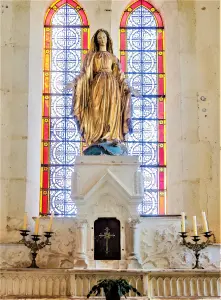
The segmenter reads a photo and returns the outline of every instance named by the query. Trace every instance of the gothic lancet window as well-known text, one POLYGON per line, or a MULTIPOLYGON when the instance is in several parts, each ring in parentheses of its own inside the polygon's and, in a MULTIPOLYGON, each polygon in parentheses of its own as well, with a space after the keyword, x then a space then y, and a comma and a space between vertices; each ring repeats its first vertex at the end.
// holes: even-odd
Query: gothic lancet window
POLYGON ((44 27, 44 48, 43 83, 43 97, 42 130, 41 163, 41 170, 40 213, 44 215, 51 211, 59 215, 72 215, 76 214, 76 208, 70 197, 71 189, 71 176, 76 155, 80 154, 81 144, 80 139, 74 119, 71 116, 71 91, 64 89, 80 71, 81 63, 88 50, 88 41, 89 27, 87 18, 83 9, 76 1, 70 0, 60 0, 54 2, 48 9, 46 13, 44 27))
POLYGON ((144 177, 144 184, 145 194, 143 202, 139 207, 139 211, 141 215, 154 214, 165 214, 165 197, 166 193, 165 180, 166 175, 165 146, 165 84, 164 61, 164 29, 162 19, 158 11, 149 3, 144 0, 138 0, 129 5, 124 12, 120 24, 120 57, 122 68, 126 75, 130 84, 134 90, 132 99, 133 107, 133 117, 132 121, 133 129, 133 134, 128 137, 128 146, 130 155, 138 155, 139 157, 144 177))

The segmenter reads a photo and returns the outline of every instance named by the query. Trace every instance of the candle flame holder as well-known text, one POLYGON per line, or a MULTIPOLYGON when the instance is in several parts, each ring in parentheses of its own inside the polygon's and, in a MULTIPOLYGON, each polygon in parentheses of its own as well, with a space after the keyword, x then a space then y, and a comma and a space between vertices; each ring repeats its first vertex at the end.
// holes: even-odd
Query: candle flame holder
POLYGON ((53 234, 53 232, 44 232, 44 237, 45 235, 46 240, 39 243, 37 242, 41 240, 41 235, 34 235, 36 234, 31 235, 32 239, 32 241, 26 239, 26 238, 29 234, 30 231, 28 230, 20 230, 20 234, 22 235, 22 238, 19 243, 21 243, 25 245, 26 247, 30 248, 32 257, 32 262, 30 266, 27 268, 39 268, 36 263, 36 258, 39 250, 43 248, 48 245, 51 245, 51 243, 49 240, 53 234))
POLYGON ((195 255, 196 260, 195 264, 192 269, 204 269, 199 263, 200 251, 210 245, 211 245, 216 242, 215 239, 215 235, 210 231, 208 232, 204 232, 203 234, 205 238, 206 236, 206 241, 204 242, 203 240, 201 243, 197 243, 201 240, 200 236, 191 236, 194 243, 188 242, 186 241, 187 235, 188 237, 187 232, 179 232, 180 236, 183 240, 182 239, 181 245, 183 245, 187 247, 189 249, 193 250, 195 255), (210 237, 213 237, 213 243, 210 239, 210 237))

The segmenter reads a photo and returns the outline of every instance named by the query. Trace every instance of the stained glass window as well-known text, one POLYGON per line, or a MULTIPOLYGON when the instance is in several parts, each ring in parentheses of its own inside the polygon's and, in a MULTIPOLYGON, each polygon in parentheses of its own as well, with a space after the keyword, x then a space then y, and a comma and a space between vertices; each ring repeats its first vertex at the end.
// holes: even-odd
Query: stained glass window
POLYGON ((165 214, 165 208, 166 184, 165 179, 166 175, 165 144, 165 84, 164 61, 164 29, 162 19, 158 11, 150 4, 143 0, 139 0, 129 5, 124 12, 121 20, 120 29, 120 58, 123 71, 126 73, 129 83, 133 89, 133 95, 132 99, 133 107, 133 116, 132 120, 133 134, 129 136, 127 142, 130 155, 138 155, 143 173, 145 195, 142 203, 139 207, 139 212, 144 215, 151 214, 165 214))
POLYGON ((71 191, 71 176, 76 155, 80 154, 81 147, 81 143, 75 122, 71 114, 71 91, 66 89, 67 86, 80 71, 81 63, 88 50, 88 35, 89 27, 87 18, 83 9, 76 1, 70 0, 60 0, 54 2, 49 8, 46 13, 44 27, 44 45, 43 96, 42 133, 41 177, 40 206, 40 213, 44 215, 51 211, 61 215, 72 215, 76 214, 76 208, 70 197, 71 191))

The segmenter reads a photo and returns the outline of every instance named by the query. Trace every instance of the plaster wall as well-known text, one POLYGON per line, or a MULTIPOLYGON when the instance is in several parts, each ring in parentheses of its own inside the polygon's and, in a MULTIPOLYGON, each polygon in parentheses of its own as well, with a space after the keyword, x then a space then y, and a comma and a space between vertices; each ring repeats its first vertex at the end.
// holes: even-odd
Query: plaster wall
POLYGON ((1 210, 1 223, 0 230, 5 229, 7 216, 18 216, 22 215, 25 209, 25 205, 27 178, 27 150, 28 128, 28 114, 29 66, 29 37, 30 5, 29 1, 2 1, 1 4, 1 196, 0 200, 1 210))
MULTIPOLYGON (((178 0, 170 1, 155 0, 150 2, 161 12, 165 25, 166 75, 166 86, 167 102, 166 106, 167 128, 167 214, 175 214, 185 211, 189 216, 200 215, 201 210, 205 210, 208 215, 210 227, 215 233, 219 242, 219 199, 219 65, 219 1, 178 0)), ((43 25, 44 14, 51 1, 1 1, 1 144, 1 239, 7 242, 6 230, 7 220, 12 223, 12 218, 21 219, 25 209, 31 217, 38 215, 39 205, 41 116, 43 25)), ((119 41, 118 29, 121 15, 129 1, 80 1, 88 16, 91 28, 91 35, 99 28, 105 28, 110 32, 114 41, 115 54, 118 55, 119 41)))

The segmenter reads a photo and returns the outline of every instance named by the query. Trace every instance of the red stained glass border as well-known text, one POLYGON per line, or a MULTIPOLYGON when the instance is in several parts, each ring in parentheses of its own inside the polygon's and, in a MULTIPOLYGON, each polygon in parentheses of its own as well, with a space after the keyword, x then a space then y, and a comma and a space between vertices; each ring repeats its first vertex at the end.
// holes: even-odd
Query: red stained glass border
MULTIPOLYGON (((158 199, 159 203, 159 207, 158 211, 159 215, 163 215, 167 212, 165 211, 166 203, 166 190, 164 191, 160 191, 159 193, 159 197, 158 199)), ((164 177, 164 181, 166 180, 164 177)))
POLYGON ((165 97, 161 97, 159 98, 158 99, 158 119, 165 119, 165 97))
POLYGON ((121 67, 123 72, 126 72, 126 55, 125 51, 121 51, 120 54, 120 61, 121 67))
POLYGON ((165 175, 165 168, 159 168, 159 189, 160 191, 164 191, 164 187, 165 175))
POLYGON ((163 96, 164 96, 165 92, 164 94, 165 88, 165 75, 163 74, 159 74, 158 77, 158 95, 163 96))
POLYGON ((158 160, 159 162, 159 166, 163 166, 161 167, 165 166, 165 143, 160 143, 159 146, 159 151, 158 156, 159 156, 158 160))
POLYGON ((158 31, 157 40, 157 47, 158 51, 163 51, 164 49, 164 34, 163 29, 159 29, 158 31))
POLYGON ((125 73, 127 68, 126 43, 127 36, 126 35, 127 20, 131 13, 137 8, 142 5, 152 12, 155 18, 158 27, 157 32, 157 52, 158 80, 158 117, 159 121, 158 126, 158 134, 159 150, 158 154, 159 168, 159 191, 158 202, 159 200, 158 213, 161 214, 165 214, 166 212, 166 167, 165 169, 166 163, 166 142, 165 137, 166 133, 165 126, 165 80, 164 57, 164 27, 162 18, 160 14, 151 4, 146 1, 142 0, 138 0, 128 5, 123 14, 121 19, 120 26, 120 60, 122 69, 125 73))
POLYGON ((41 155, 41 176, 40 180, 41 184, 40 189, 40 214, 47 215, 49 211, 50 187, 50 124, 50 72, 51 50, 51 37, 53 25, 51 23, 54 15, 63 5, 67 4, 74 8, 80 16, 82 24, 82 61, 88 51, 89 41, 88 43, 89 35, 89 23, 86 14, 84 10, 77 1, 69 0, 58 0, 53 3, 48 9, 45 14, 44 31, 44 47, 43 70, 43 86, 42 109, 42 128, 41 155))

